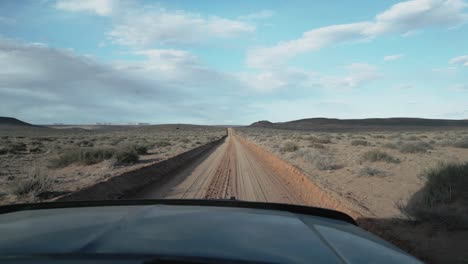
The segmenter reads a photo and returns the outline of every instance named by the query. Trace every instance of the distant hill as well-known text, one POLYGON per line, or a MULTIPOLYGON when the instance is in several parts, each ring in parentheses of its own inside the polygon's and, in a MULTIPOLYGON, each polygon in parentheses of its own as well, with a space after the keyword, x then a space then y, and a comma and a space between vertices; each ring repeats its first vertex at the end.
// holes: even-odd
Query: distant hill
POLYGON ((23 126, 32 127, 35 125, 30 124, 12 117, 1 117, 0 115, 0 126, 23 126))
POLYGON ((380 118, 358 119, 342 119, 320 118, 310 118, 284 122, 273 123, 268 121, 261 121, 251 124, 250 127, 256 127, 297 130, 316 131, 342 131, 346 130, 351 131, 380 130, 422 129, 458 128, 468 128, 468 120, 427 119, 419 118, 380 118))

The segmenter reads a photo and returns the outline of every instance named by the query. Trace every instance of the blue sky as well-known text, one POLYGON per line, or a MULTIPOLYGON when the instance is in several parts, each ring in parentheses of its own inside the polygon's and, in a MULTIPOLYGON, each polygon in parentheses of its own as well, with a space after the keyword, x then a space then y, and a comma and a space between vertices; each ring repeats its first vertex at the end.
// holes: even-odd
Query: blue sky
POLYGON ((357 118, 376 117, 414 117, 468 119, 468 2, 460 0, 360 1, 207 1, 70 0, 17 1, 0 1, 0 115, 16 117, 34 123, 59 123, 132 122, 219 124, 248 124, 259 120, 284 121, 310 117, 357 118))

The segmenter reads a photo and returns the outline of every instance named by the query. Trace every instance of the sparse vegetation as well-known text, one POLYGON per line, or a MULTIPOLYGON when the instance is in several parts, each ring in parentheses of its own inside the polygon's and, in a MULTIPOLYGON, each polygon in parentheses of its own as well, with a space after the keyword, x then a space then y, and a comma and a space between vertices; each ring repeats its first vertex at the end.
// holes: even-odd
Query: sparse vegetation
POLYGON ((434 148, 429 144, 425 142, 421 141, 419 142, 409 143, 405 143, 400 146, 399 150, 403 153, 424 153, 434 148))
POLYGON ((298 150, 299 148, 297 144, 291 141, 288 141, 284 143, 280 150, 283 152, 294 152, 298 150))
POLYGON ((51 167, 56 168, 64 167, 69 165, 73 163, 77 163, 85 165, 89 165, 97 163, 102 161, 107 160, 112 158, 115 152, 115 148, 107 148, 89 147, 87 148, 73 148, 65 150, 63 152, 58 158, 51 161, 51 167))
POLYGON ((400 206, 400 209, 409 216, 417 220, 438 223, 446 225, 452 228, 468 228, 468 194, 466 191, 468 188, 468 163, 459 164, 455 163, 441 163, 436 166, 424 172, 424 175, 427 179, 425 186, 410 199, 406 206, 400 206))
POLYGON ((400 163, 400 160, 394 157, 387 153, 380 150, 371 150, 366 152, 362 155, 362 159, 365 161, 376 162, 380 161, 390 163, 400 163))
POLYGON ((359 175, 362 176, 387 176, 388 174, 388 173, 384 171, 373 167, 365 166, 359 170, 359 175))
POLYGON ((468 148, 468 137, 465 137, 465 138, 458 140, 452 143, 452 146, 459 148, 468 148))
POLYGON ((24 178, 15 177, 11 184, 11 192, 15 195, 20 196, 31 195, 35 196, 49 189, 52 183, 52 182, 45 172, 36 165, 30 173, 24 178))
POLYGON ((8 153, 15 154, 16 154, 27 151, 27 145, 25 143, 21 142, 11 142, 6 148, 8 152, 8 153))
POLYGON ((134 148, 124 148, 117 151, 116 151, 114 156, 115 158, 115 164, 118 165, 125 165, 137 163, 139 159, 139 155, 138 154, 134 148))
POLYGON ((331 142, 330 138, 326 137, 319 137, 311 136, 306 139, 312 142, 312 143, 323 144, 330 144, 331 142))
POLYGON ((298 155, 305 161, 310 163, 314 165, 317 169, 322 170, 333 170, 341 168, 343 166, 338 165, 331 154, 325 153, 315 149, 311 149, 307 150, 303 150, 299 151, 298 155))
POLYGON ((155 146, 160 147, 165 147, 173 145, 171 143, 171 142, 164 140, 160 141, 159 141, 155 143, 155 146))
POLYGON ((368 141, 364 140, 352 140, 351 143, 352 146, 368 146, 371 144, 368 141))
POLYGON ((148 154, 148 147, 144 145, 134 145, 132 146, 134 150, 135 150, 137 154, 141 155, 145 155, 148 154))
POLYGON ((313 143, 309 145, 308 146, 308 147, 318 149, 325 149, 325 146, 322 144, 317 143, 313 143))
POLYGON ((396 144, 398 143, 386 142, 388 143, 384 143, 382 146, 382 147, 392 149, 398 149, 399 147, 398 145, 402 143, 396 144))

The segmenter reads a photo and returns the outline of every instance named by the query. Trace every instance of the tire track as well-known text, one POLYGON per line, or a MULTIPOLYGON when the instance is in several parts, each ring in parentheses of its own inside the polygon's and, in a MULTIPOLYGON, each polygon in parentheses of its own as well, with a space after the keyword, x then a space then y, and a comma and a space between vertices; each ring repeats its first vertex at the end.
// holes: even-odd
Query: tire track
POLYGON ((299 204, 316 206, 340 210, 354 216, 358 215, 319 188, 305 175, 292 166, 250 142, 236 135, 234 130, 229 127, 227 139, 214 151, 206 157, 201 157, 197 164, 178 174, 173 176, 174 180, 162 186, 152 186, 145 192, 136 197, 142 199, 149 198, 159 198, 226 199, 232 196, 239 200, 299 204))

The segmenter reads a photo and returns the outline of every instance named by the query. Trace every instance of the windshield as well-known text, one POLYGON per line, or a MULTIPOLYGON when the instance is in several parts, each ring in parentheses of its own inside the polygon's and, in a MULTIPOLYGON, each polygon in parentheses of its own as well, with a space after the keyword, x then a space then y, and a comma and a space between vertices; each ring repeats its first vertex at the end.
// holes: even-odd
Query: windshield
POLYGON ((52 0, 48 1, 0 1, 0 204, 127 199, 225 199, 292 204, 327 208, 346 213, 365 228, 424 260, 454 262, 468 258, 462 245, 467 245, 468 209, 468 32, 468 2, 461 0, 356 1, 183 1, 52 0))

